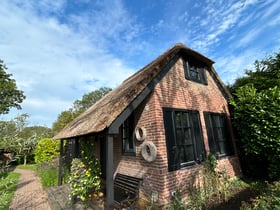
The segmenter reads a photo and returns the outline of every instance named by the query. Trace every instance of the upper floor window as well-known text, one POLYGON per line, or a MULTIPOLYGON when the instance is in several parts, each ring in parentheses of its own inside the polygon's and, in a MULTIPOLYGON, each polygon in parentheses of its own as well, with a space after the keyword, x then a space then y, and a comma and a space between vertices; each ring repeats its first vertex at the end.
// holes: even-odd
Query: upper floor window
POLYGON ((192 165, 199 163, 205 159, 205 152, 203 139, 201 125, 198 111, 184 110, 180 110, 168 108, 164 108, 164 120, 166 136, 166 141, 168 157, 168 163, 169 171, 176 170, 187 166, 192 165))
POLYGON ((185 61, 184 70, 185 68, 185 75, 186 79, 190 80, 207 85, 207 80, 206 76, 205 71, 206 68, 202 64, 195 62, 185 61))
POLYGON ((123 154, 130 155, 135 155, 136 151, 135 148, 134 131, 134 119, 132 114, 131 116, 127 118, 124 122, 122 126, 122 148, 123 154))
POLYGON ((204 115, 206 126, 207 132, 209 145, 210 149, 210 152, 214 154, 218 157, 222 157, 233 154, 233 150, 230 135, 228 123, 226 114, 217 113, 205 112, 204 111, 204 115))

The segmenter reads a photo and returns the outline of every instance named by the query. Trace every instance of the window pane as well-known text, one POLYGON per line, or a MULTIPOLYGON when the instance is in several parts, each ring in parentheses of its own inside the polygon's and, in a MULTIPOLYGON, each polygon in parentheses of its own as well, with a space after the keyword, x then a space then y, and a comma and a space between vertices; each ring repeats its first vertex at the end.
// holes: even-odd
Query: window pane
POLYGON ((181 127, 181 113, 180 112, 176 112, 175 115, 175 127, 177 128, 181 127))
POLYGON ((135 153, 135 147, 133 135, 133 131, 134 125, 133 126, 134 121, 133 120, 133 116, 130 116, 129 118, 125 120, 122 126, 122 133, 123 149, 123 153, 135 153))
POLYGON ((211 148, 215 148, 213 149, 215 150, 210 152, 220 155, 230 155, 231 151, 230 150, 231 145, 230 144, 230 139, 228 138, 227 131, 227 126, 226 115, 224 114, 208 113, 206 114, 205 115, 208 120, 211 120, 206 123, 206 125, 209 142, 212 146, 211 148), (211 117, 207 118, 207 115, 209 116, 211 117), (213 136, 210 135, 212 134, 213 136), (210 141, 211 140, 212 144, 210 141))
POLYGON ((191 129, 189 128, 185 128, 184 131, 184 144, 187 145, 192 145, 193 143, 191 133, 191 129))
POLYGON ((182 145, 178 145, 179 151, 180 163, 182 163, 186 162, 185 157, 185 153, 184 146, 182 145))
POLYGON ((176 131, 176 141, 177 145, 183 145, 184 144, 183 140, 182 129, 181 128, 177 128, 176 131))
POLYGON ((133 149, 134 147, 133 138, 129 138, 128 141, 128 147, 129 149, 133 149))
POLYGON ((220 154, 225 154, 227 152, 227 148, 226 143, 225 141, 220 141, 219 144, 220 150, 220 154))
POLYGON ((182 126, 187 127, 189 127, 189 120, 188 113, 184 112, 186 113, 182 113, 182 126))
POLYGON ((185 146, 185 162, 187 162, 195 160, 194 155, 194 151, 192 146, 185 146))

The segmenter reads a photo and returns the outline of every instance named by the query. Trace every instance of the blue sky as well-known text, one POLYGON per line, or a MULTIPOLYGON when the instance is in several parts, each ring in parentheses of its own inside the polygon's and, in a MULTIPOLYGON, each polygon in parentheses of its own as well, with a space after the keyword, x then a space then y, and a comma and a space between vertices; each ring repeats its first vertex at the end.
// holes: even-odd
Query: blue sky
POLYGON ((103 1, 99 0, 39 0, 1 0, 0 15, 0 57, 8 67, 8 72, 13 74, 19 88, 24 91, 27 98, 22 104, 22 110, 13 110, 7 115, 0 116, 1 120, 9 120, 19 114, 26 113, 30 114, 30 124, 35 125, 51 126, 61 112, 68 109, 76 99, 80 99, 84 94, 104 86, 113 88, 120 84, 123 80, 150 62, 177 42, 181 42, 187 46, 205 55, 216 62, 214 66, 224 83, 231 83, 238 77, 244 75, 244 69, 252 68, 252 64, 255 60, 264 58, 280 49, 280 1, 276 0, 207 0, 203 1, 183 0, 127 0, 121 1, 107 0, 103 1))

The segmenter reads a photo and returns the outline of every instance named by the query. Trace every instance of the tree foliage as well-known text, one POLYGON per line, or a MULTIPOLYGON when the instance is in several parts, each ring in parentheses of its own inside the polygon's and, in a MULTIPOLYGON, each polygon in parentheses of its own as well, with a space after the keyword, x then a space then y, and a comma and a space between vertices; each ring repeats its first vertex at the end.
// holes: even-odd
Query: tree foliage
POLYGON ((12 107, 19 109, 21 108, 20 104, 25 98, 23 91, 17 89, 16 83, 14 79, 11 78, 12 74, 10 74, 6 73, 7 68, 3 62, 4 61, 0 60, 0 100, 0 114, 7 114, 12 107))
POLYGON ((24 158, 24 164, 26 164, 28 157, 32 156, 35 148, 39 139, 43 137, 52 136, 51 129, 44 127, 40 126, 36 126, 28 127, 28 122, 27 120, 30 115, 24 114, 18 116, 14 119, 9 121, 0 121, 0 147, 14 154, 15 156, 24 158))
POLYGON ((81 100, 77 100, 73 103, 73 107, 68 110, 64 111, 63 112, 59 114, 57 119, 53 124, 53 129, 54 133, 56 133, 60 131, 62 129, 69 123, 73 120, 79 115, 104 96, 113 89, 105 87, 104 87, 97 90, 96 90, 84 95, 83 96, 81 100))
POLYGON ((270 56, 266 59, 259 61, 255 61, 254 66, 254 70, 246 70, 245 72, 245 76, 237 79, 233 85, 229 86, 230 91, 233 95, 237 92, 238 88, 243 86, 246 85, 252 85, 256 88, 257 92, 278 86, 280 85, 280 52, 278 53, 274 53, 276 54, 270 56))
POLYGON ((234 99, 230 102, 234 109, 233 110, 234 124, 237 129, 242 145, 242 150, 245 154, 245 163, 247 160, 247 168, 250 168, 249 174, 253 175, 254 173, 267 171, 268 174, 262 174, 265 176, 275 179, 280 177, 280 168, 279 164, 280 158, 280 79, 280 52, 264 60, 255 62, 255 70, 247 71, 245 77, 237 79, 235 83, 231 86, 231 90, 234 95, 234 99))
POLYGON ((82 99, 80 100, 76 100, 73 105, 73 110, 74 112, 78 112, 80 113, 84 111, 89 108, 89 107, 95 103, 109 92, 112 90, 111 88, 103 87, 99 89, 83 95, 82 99))
POLYGON ((59 141, 57 141, 47 138, 43 138, 39 140, 34 153, 35 155, 35 162, 38 163, 47 162, 55 158, 56 158, 59 153, 59 141))
POLYGON ((235 125, 239 133, 246 155, 254 155, 265 157, 268 162, 268 173, 271 178, 280 178, 280 169, 279 165, 280 159, 280 93, 280 87, 276 87, 265 90, 258 93, 253 86, 245 86, 237 89, 237 99, 230 102, 234 107, 234 119, 235 125))

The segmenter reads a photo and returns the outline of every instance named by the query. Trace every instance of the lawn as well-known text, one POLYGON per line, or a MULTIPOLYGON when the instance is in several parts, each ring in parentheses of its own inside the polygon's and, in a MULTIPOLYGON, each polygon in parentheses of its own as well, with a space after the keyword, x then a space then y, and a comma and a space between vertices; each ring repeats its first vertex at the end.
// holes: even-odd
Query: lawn
POLYGON ((37 164, 29 164, 25 165, 18 165, 17 168, 19 169, 23 169, 36 171, 37 169, 37 164))
POLYGON ((12 200, 19 178, 20 175, 18 173, 10 172, 9 173, 5 173, 0 175, 0 210, 7 210, 12 200))
POLYGON ((41 183, 44 188, 47 187, 55 186, 57 185, 58 177, 58 171, 57 166, 52 164, 53 163, 43 163, 39 164, 35 164, 21 165, 17 166, 18 169, 22 169, 31 170, 35 171, 39 177, 41 181, 41 183))

